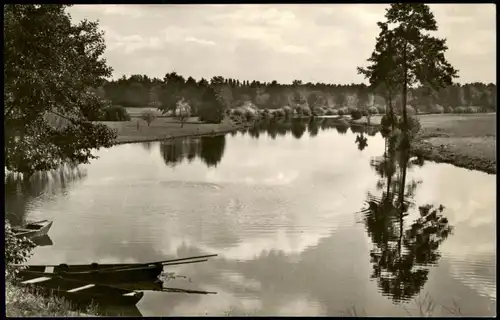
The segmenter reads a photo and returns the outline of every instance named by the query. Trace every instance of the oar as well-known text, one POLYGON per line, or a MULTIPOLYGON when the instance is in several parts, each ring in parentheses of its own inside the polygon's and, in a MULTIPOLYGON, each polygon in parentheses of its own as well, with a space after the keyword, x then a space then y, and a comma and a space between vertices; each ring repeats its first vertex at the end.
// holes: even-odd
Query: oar
POLYGON ((211 254, 209 255, 195 256, 191 257, 175 259, 168 260, 155 262, 151 263, 147 263, 150 264, 159 263, 163 264, 165 263, 181 261, 186 260, 190 260, 202 258, 208 258, 217 256, 219 254, 211 254))
MULTIPOLYGON (((99 272, 120 271, 129 271, 141 269, 148 265, 145 264, 143 265, 125 266, 113 267, 101 269, 97 269, 94 271, 99 272)), ((199 260, 189 261, 183 261, 168 263, 163 263, 162 266, 180 265, 185 264, 195 263, 208 261, 208 259, 197 259, 199 260)), ((90 271, 84 271, 87 272, 92 272, 90 271)), ((76 272, 71 272, 74 273, 78 273, 76 272)), ((151 263, 154 264, 156 263, 151 263)))
POLYGON ((208 258, 202 259, 199 258, 199 257, 193 257, 188 260, 188 258, 171 260, 169 260, 173 262, 157 262, 141 264, 132 265, 126 266, 127 265, 122 266, 99 269, 95 270, 99 272, 104 271, 114 271, 133 270, 140 269, 146 266, 151 265, 162 264, 162 266, 166 266, 177 265, 195 263, 208 261, 208 258), (196 258, 196 260, 192 260, 195 259, 196 258))
MULTIPOLYGON (((211 254, 209 255, 195 256, 191 257, 175 259, 166 260, 154 262, 142 263, 129 263, 131 264, 124 263, 119 267, 122 268, 127 265, 130 266, 146 266, 152 264, 161 264, 163 265, 172 262, 197 259, 214 257, 218 255, 216 254, 211 254)), ((22 266, 31 267, 57 267, 61 266, 61 264, 55 265, 29 265, 17 264, 13 264, 10 266, 17 267, 24 267, 22 266)), ((105 269, 99 269, 102 270, 106 270, 107 268, 105 269)), ((113 267, 111 268, 115 268, 117 267, 113 267)))
POLYGON ((217 294, 217 292, 213 292, 196 290, 192 290, 176 288, 163 288, 160 290, 154 290, 152 291, 170 292, 190 293, 197 294, 217 294))

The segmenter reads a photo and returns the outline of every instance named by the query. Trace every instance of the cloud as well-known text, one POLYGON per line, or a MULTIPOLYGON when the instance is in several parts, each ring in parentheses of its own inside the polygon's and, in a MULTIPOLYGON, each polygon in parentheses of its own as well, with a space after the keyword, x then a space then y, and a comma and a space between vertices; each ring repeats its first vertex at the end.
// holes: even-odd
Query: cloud
POLYGON ((236 6, 241 9, 214 16, 209 18, 211 21, 223 24, 232 24, 234 23, 246 25, 263 26, 288 27, 294 27, 298 26, 295 14, 288 10, 280 10, 274 7, 269 8, 263 7, 257 7, 253 5, 246 6, 236 6), (263 8, 260 10, 256 8, 263 8))
MULTIPOLYGON (((108 6, 75 5, 69 9, 74 21, 83 19, 98 20, 106 32, 107 51, 106 58, 115 71, 115 77, 137 73, 160 77, 174 69, 187 76, 208 78, 219 75, 247 80, 290 82, 294 79, 340 83, 361 82, 365 80, 356 72, 356 66, 366 65, 366 60, 373 51, 378 30, 376 22, 384 19, 386 4, 347 4, 267 5, 126 5, 108 6)), ((449 49, 446 55, 450 62, 460 70, 460 82, 496 82, 496 23, 494 6, 486 4, 431 4, 431 9, 437 20, 439 29, 436 35, 446 38, 449 49)))
POLYGON ((216 45, 216 43, 212 41, 208 40, 200 39, 193 37, 190 36, 185 39, 186 42, 190 42, 205 46, 211 46, 216 45))

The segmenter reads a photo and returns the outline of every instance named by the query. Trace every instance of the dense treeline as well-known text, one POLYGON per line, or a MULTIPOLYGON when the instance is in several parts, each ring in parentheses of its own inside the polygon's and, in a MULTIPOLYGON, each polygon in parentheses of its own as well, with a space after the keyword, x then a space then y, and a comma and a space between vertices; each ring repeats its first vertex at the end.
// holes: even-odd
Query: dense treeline
MULTIPOLYGON (((175 109, 177 102, 182 99, 186 100, 191 107, 191 114, 202 115, 204 110, 212 108, 220 111, 219 116, 228 108, 235 108, 250 102, 260 109, 278 109, 287 106, 293 108, 299 106, 306 106, 312 109, 319 107, 338 109, 345 108, 383 107, 386 103, 381 95, 373 94, 367 86, 363 84, 342 85, 319 83, 303 83, 297 80, 290 84, 280 84, 276 82, 242 81, 218 76, 208 80, 204 79, 196 80, 191 77, 186 78, 173 72, 165 75, 164 79, 152 78, 145 75, 133 75, 128 78, 123 77, 115 81, 109 81, 94 91, 101 97, 110 100, 112 104, 127 107, 153 107, 160 108, 167 112, 175 109)), ((421 112, 451 112, 455 109, 460 107, 464 108, 463 112, 467 112, 466 107, 475 107, 480 109, 474 111, 496 111, 496 84, 471 83, 463 85, 455 84, 439 91, 432 91, 425 88, 414 88, 409 90, 407 97, 410 106, 421 112)), ((392 99, 397 110, 401 104, 401 94, 392 99)))

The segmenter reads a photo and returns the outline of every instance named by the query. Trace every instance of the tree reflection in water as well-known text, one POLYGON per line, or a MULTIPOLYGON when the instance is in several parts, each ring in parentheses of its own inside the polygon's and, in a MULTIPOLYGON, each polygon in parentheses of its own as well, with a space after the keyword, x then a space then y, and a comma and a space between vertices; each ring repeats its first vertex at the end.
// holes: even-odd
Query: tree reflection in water
POLYGON ((428 266, 437 263, 440 257, 438 250, 441 243, 451 234, 453 227, 449 225, 447 218, 443 216, 444 207, 441 205, 437 208, 429 204, 419 207, 419 217, 408 225, 407 217, 409 210, 415 207, 413 200, 419 182, 413 180, 407 183, 407 170, 414 165, 422 165, 422 161, 409 162, 409 148, 397 148, 396 145, 400 145, 398 134, 389 134, 386 138, 384 155, 380 158, 372 161, 371 165, 381 178, 377 185, 377 189, 382 191, 380 198, 368 193, 367 202, 369 206, 364 212, 364 221, 367 232, 374 246, 370 253, 371 262, 373 266, 372 278, 377 280, 378 285, 383 294, 391 297, 395 303, 414 298, 422 289, 428 278, 429 270, 428 266))
POLYGON ((307 123, 307 119, 303 119, 299 118, 297 119, 292 119, 291 122, 291 132, 294 138, 299 139, 302 137, 306 130, 307 123))
POLYGON ((315 137, 318 135, 321 121, 322 119, 315 118, 311 118, 308 124, 307 128, 308 134, 309 132, 310 137, 315 137))
POLYGON ((5 193, 5 216, 11 224, 18 225, 25 221, 27 209, 33 201, 44 194, 51 195, 66 192, 74 182, 78 181, 85 177, 86 172, 78 167, 71 165, 65 165, 56 170, 45 172, 38 172, 34 174, 28 179, 24 179, 18 174, 6 172, 4 181, 5 193))
POLYGON ((358 146, 358 150, 363 151, 368 145, 368 138, 364 135, 368 129, 364 126, 362 126, 356 125, 351 127, 351 131, 356 134, 356 138, 355 142, 358 146))
POLYGON ((220 162, 224 153, 225 147, 225 135, 218 135, 216 136, 211 136, 196 138, 175 139, 161 142, 160 147, 160 152, 167 166, 174 167, 183 162, 186 159, 189 163, 197 157, 201 159, 208 167, 217 166, 220 162))
MULTIPOLYGON (((186 160, 190 162, 197 158, 201 159, 207 166, 217 166, 220 162, 225 150, 225 135, 219 135, 196 138, 187 138, 164 141, 160 143, 160 152, 167 166, 174 167, 186 160)), ((257 122, 251 127, 238 130, 242 135, 248 134, 251 137, 257 139, 267 132, 267 136, 274 140, 279 136, 283 136, 290 134, 296 139, 301 139, 307 131, 312 138, 317 136, 320 130, 335 129, 341 134, 347 133, 348 129, 344 122, 334 118, 286 119, 276 119, 275 118, 262 120, 257 122)), ((369 128, 359 127, 362 129, 351 129, 356 133, 360 132, 362 140, 356 142, 359 143, 358 148, 362 151, 367 145, 367 137, 363 135, 369 128)), ((149 151, 151 146, 144 144, 143 147, 149 151)), ((377 130, 372 128, 371 134, 376 134, 377 130)), ((234 136, 236 132, 230 134, 234 136)))

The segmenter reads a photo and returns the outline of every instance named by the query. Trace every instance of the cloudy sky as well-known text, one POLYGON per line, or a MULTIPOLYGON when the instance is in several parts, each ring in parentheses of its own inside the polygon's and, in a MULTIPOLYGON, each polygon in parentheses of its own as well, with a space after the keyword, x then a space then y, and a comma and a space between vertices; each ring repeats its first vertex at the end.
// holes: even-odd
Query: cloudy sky
MULTIPOLYGON (((106 32, 105 38, 107 43, 106 59, 114 69, 114 78, 122 75, 141 74, 162 78, 165 73, 175 71, 185 76, 210 78, 217 75, 245 80, 276 81, 289 84, 293 79, 341 84, 365 81, 356 72, 356 66, 364 65, 373 50, 378 29, 376 22, 384 19, 385 4, 283 4, 277 5, 78 5, 68 9, 75 21, 83 19, 99 20, 101 28, 106 32)), ((431 9, 435 15, 439 27, 438 36, 448 38, 448 59, 460 72, 459 82, 496 82, 496 33, 495 8, 493 4, 432 4, 431 9)))

